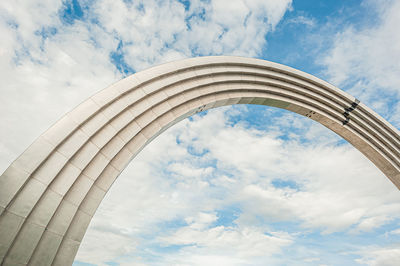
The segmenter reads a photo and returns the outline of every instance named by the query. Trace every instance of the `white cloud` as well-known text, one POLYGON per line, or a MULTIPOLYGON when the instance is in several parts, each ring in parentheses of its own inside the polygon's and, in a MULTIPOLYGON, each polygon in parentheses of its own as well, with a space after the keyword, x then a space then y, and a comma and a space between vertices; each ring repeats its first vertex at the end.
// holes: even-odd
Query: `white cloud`
MULTIPOLYGON (((234 258, 240 261, 253 260, 258 257, 267 257, 277 253, 282 253, 282 247, 292 244, 292 237, 287 234, 283 234, 279 232, 272 232, 268 234, 256 228, 240 228, 240 229, 221 226, 200 230, 190 226, 181 228, 173 234, 167 237, 160 237, 161 243, 171 245, 189 245, 188 247, 182 248, 181 253, 185 253, 192 256, 201 255, 203 258, 205 254, 228 258, 234 258)), ((200 265, 198 262, 196 265, 200 265)))
POLYGON ((303 15, 299 15, 299 16, 292 18, 286 21, 286 23, 291 24, 303 24, 309 27, 314 27, 316 23, 315 19, 311 17, 308 17, 303 15))
POLYGON ((97 262, 97 265, 110 265, 105 263, 109 261, 115 260, 116 257, 122 257, 130 253, 136 249, 139 243, 136 242, 130 235, 116 230, 112 231, 108 227, 106 231, 102 231, 101 234, 89 234, 85 237, 86 241, 90 242, 90 249, 79 249, 80 257, 84 259, 91 258, 87 261, 97 262), (101 249, 101 253, 95 255, 99 257, 99 260, 96 261, 93 256, 96 251, 100 251, 101 249))
POLYGON ((104 0, 100 1, 77 1, 83 14, 80 18, 72 14, 67 15, 76 18, 72 23, 65 23, 66 18, 60 18, 68 5, 74 12, 73 2, 57 1, 0 1, 0 31, 2 38, 0 45, 0 75, 2 82, 0 104, 0 124, 3 125, 0 131, 1 146, 0 155, 0 171, 4 170, 33 140, 64 114, 86 98, 122 77, 110 58, 110 53, 118 51, 127 65, 121 66, 141 70, 156 64, 201 54, 232 54, 252 56, 258 55, 265 42, 265 35, 274 28, 290 5, 291 1, 251 1, 239 0, 226 6, 220 1, 192 1, 188 11, 179 1, 141 1, 104 0), (123 45, 117 50, 121 41, 123 45), (230 13, 225 12, 228 7, 230 13), (29 128, 28 135, 25 128, 29 128))
POLYGON ((396 234, 400 235, 400 228, 395 230, 394 230, 389 233, 391 234, 396 234))
POLYGON ((326 68, 330 81, 334 84, 347 88, 349 92, 360 99, 392 121, 399 125, 400 118, 398 112, 394 112, 391 101, 400 99, 400 90, 399 86, 400 80, 400 36, 398 28, 400 24, 400 1, 381 0, 379 1, 365 1, 364 5, 369 5, 371 10, 375 10, 378 14, 378 23, 370 23, 366 26, 360 27, 356 27, 351 24, 334 35, 332 47, 326 56, 322 55, 323 59, 322 61, 326 68), (376 95, 383 95, 387 97, 376 97, 376 95))
POLYGON ((127 62, 136 70, 140 70, 161 62, 171 61, 195 55, 215 55, 219 54, 253 56, 259 55, 266 41, 264 36, 274 29, 290 6, 292 0, 278 1, 254 1, 240 0, 230 1, 228 5, 223 0, 201 1, 191 1, 189 9, 185 10, 184 4, 174 1, 135 1, 129 4, 122 0, 114 1, 104 0, 96 2, 94 9, 98 19, 107 32, 113 34, 126 45, 123 49, 125 53, 127 62))
MULTIPOLYGON (((158 235, 156 243, 150 235, 153 243, 163 246, 185 245, 177 251, 161 254, 160 264, 189 264, 198 265, 194 261, 226 260, 233 265, 244 265, 246 261, 256 265, 260 254, 264 254, 262 261, 279 264, 274 256, 287 247, 296 244, 296 235, 283 232, 278 236, 274 234, 268 222, 299 222, 304 230, 321 230, 326 234, 334 232, 346 232, 351 233, 369 231, 399 217, 400 209, 398 189, 356 150, 348 145, 321 144, 302 142, 295 140, 281 140, 267 131, 262 131, 239 124, 231 125, 237 110, 230 108, 219 108, 202 117, 194 117, 192 122, 185 120, 167 131, 146 148, 114 185, 95 217, 88 235, 101 235, 106 228, 116 228, 120 231, 129 233, 134 241, 149 243, 139 232, 158 235), (239 206, 240 211, 230 225, 219 224, 217 217, 218 211, 233 205, 239 206), (278 178, 298 184, 297 188, 272 186, 271 182, 278 178), (197 151, 206 151, 206 155, 198 156, 187 152, 193 145, 197 151), (164 226, 172 221, 186 221, 176 228, 164 226), (212 161, 218 167, 211 172, 204 174, 212 161), (177 164, 185 170, 176 171, 177 164), (173 170, 173 175, 169 174, 167 170, 173 170), (231 246, 232 253, 225 248, 231 246), (177 137, 181 144, 175 143, 177 137)), ((87 252, 85 257, 79 251, 77 260, 97 263, 104 261, 101 255, 87 252)), ((86 236, 81 250, 91 248, 86 236)), ((300 135, 307 135, 313 126, 309 125, 300 135)), ((243 113, 247 110, 240 108, 243 113)))
POLYGON ((370 231, 381 226, 386 223, 390 220, 387 216, 383 215, 384 216, 376 216, 368 218, 363 219, 358 225, 357 228, 357 230, 364 231, 370 231))
POLYGON ((109 62, 109 51, 95 46, 89 38, 90 34, 88 28, 78 23, 72 26, 63 25, 58 18, 58 11, 61 6, 61 2, 51 1, 36 3, 31 1, 18 3, 14 2, 2 1, 0 5, 0 31, 3 37, 0 46, 2 57, 0 64, 0 73, 2 81, 0 103, 1 123, 0 137, 4 149, 0 149, 0 171, 4 170, 30 143, 65 113, 77 105, 83 100, 121 76, 115 71, 115 67, 109 62), (58 33, 52 36, 44 37, 38 32, 47 27, 54 27, 58 33))
POLYGON ((377 247, 372 247, 366 248, 362 251, 359 254, 363 257, 360 259, 356 259, 356 263, 357 262, 361 264, 373 266, 396 266, 400 264, 400 247, 396 246, 392 247, 383 248, 377 247))

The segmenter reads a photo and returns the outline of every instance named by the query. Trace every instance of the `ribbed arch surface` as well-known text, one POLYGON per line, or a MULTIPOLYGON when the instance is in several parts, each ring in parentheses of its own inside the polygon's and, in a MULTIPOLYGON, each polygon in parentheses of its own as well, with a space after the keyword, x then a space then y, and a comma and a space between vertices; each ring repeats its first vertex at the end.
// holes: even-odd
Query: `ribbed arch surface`
POLYGON ((130 161, 151 141, 169 127, 189 116, 207 109, 234 104, 255 104, 279 107, 313 119, 340 135, 358 149, 384 173, 396 186, 400 189, 400 142, 399 131, 374 112, 351 96, 326 82, 292 68, 263 60, 222 56, 187 59, 158 66, 132 75, 97 93, 66 115, 37 139, 0 177, 0 260, 3 265, 67 265, 72 263, 90 221, 101 201, 112 184, 130 161))

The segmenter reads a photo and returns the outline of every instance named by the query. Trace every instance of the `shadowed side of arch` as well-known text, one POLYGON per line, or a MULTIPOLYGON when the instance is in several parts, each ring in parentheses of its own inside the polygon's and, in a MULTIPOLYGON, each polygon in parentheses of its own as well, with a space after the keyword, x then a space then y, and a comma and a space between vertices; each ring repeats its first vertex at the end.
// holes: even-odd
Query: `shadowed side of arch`
POLYGON ((268 61, 236 57, 204 57, 184 60, 161 65, 135 74, 120 81, 94 95, 65 116, 36 140, 0 177, 0 261, 5 265, 67 265, 72 263, 88 225, 102 199, 112 184, 130 161, 149 143, 166 129, 185 118, 201 111, 225 105, 242 104, 255 104, 279 107, 303 115, 320 123, 340 135, 358 149, 384 173, 396 186, 400 189, 400 139, 398 130, 355 98, 333 86, 306 73, 268 61))

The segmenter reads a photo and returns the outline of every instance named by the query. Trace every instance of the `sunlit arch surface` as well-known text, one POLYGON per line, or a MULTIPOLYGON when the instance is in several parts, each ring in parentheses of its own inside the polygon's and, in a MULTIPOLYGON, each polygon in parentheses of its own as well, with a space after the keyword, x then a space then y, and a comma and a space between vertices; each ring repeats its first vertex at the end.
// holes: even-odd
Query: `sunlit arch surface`
POLYGON ((399 131, 370 109, 343 91, 313 76, 286 66, 262 60, 237 57, 220 56, 195 58, 164 64, 132 75, 97 93, 66 115, 37 139, 18 159, 13 162, 0 178, 0 261, 5 265, 67 265, 72 263, 90 221, 101 201, 112 184, 126 166, 145 146, 166 129, 185 118, 201 111, 225 105, 242 104, 255 104, 279 107, 308 117, 320 123, 340 135, 358 149, 384 173, 396 186, 400 189, 400 142, 399 131))

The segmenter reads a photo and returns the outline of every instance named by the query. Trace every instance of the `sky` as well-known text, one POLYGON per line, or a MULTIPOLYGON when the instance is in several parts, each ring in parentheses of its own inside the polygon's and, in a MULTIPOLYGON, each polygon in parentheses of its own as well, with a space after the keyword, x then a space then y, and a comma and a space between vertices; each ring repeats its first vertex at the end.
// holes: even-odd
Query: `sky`
MULTIPOLYGON (((400 192, 381 172, 358 151, 345 141, 316 122, 287 111, 265 106, 236 105, 209 110, 179 122, 150 143, 127 167, 110 189, 89 226, 74 262, 76 266, 100 265, 400 265, 400 192)), ((155 65, 185 58, 210 55, 234 55, 264 59, 288 65, 321 78, 358 98, 395 126, 400 127, 400 0, 212 0, 197 1, 179 0, 65 0, 0 0, 0 173, 41 134, 67 112, 98 91, 127 76, 155 65)))

